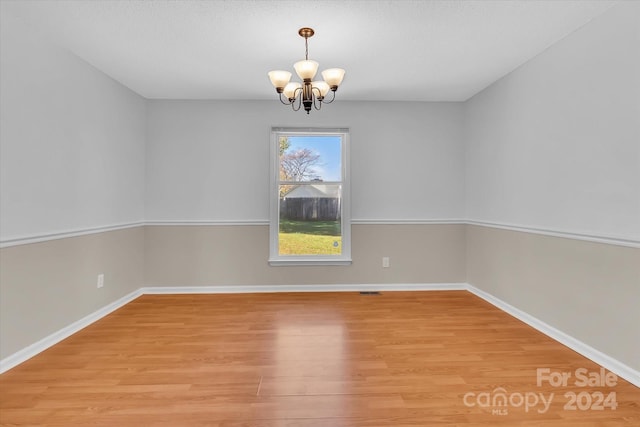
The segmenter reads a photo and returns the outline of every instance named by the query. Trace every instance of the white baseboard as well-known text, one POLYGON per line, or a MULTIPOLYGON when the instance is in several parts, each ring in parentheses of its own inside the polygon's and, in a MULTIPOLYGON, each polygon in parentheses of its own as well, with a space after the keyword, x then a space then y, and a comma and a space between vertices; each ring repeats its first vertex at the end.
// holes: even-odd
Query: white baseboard
POLYGON ((137 290, 109 304, 73 323, 59 330, 5 358, 0 361, 0 374, 24 362, 93 323, 98 320, 142 295, 141 290, 137 290))
POLYGON ((153 286, 143 287, 119 299, 108 305, 0 361, 0 374, 16 366, 43 351, 144 294, 214 294, 237 293, 311 292, 348 292, 371 291, 439 291, 466 290, 472 293, 578 353, 600 365, 640 388, 640 372, 613 358, 593 348, 579 340, 555 328, 494 296, 466 283, 433 283, 431 284, 386 284, 282 285, 222 286, 189 286, 169 287, 153 286))
POLYGON ((505 312, 522 321, 530 326, 605 368, 640 388, 640 372, 613 358, 599 351, 579 340, 553 327, 542 321, 486 292, 483 291, 471 285, 467 285, 468 291, 488 302, 505 312))
POLYGON ((349 292, 372 291, 424 291, 447 290, 466 290, 468 286, 466 283, 433 283, 431 284, 335 284, 331 285, 325 284, 293 285, 261 285, 215 286, 188 286, 170 287, 154 286, 144 287, 140 289, 143 294, 191 294, 256 293, 297 292, 349 292))

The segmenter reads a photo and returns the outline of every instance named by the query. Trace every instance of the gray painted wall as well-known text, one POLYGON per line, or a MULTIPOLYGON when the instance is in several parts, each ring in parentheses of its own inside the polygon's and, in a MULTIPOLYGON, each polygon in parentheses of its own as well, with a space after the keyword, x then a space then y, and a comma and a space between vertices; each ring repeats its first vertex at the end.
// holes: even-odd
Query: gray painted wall
MULTIPOLYGON (((0 111, 0 234, 3 241, 138 221, 144 218, 145 100, 66 51, 50 44, 30 28, 6 14, 1 14, 0 111)), ((74 322, 140 287, 143 279, 144 232, 141 228, 4 248, 0 250, 0 359, 5 357, 74 322), (97 290, 96 283, 98 273, 105 274, 105 287, 97 290)))
POLYGON ((352 225, 352 264, 348 266, 318 266, 270 267, 267 262, 269 255, 269 225, 238 226, 146 226, 146 244, 145 283, 149 286, 265 285, 348 284, 465 283, 465 225, 420 224, 388 225, 368 225, 352 225), (382 256, 390 257, 390 268, 382 268, 382 256))
POLYGON ((145 118, 145 100, 67 51, 47 42, 33 29, 7 14, 1 14, 0 109, 0 214, 0 239, 5 240, 144 220, 144 174, 146 129, 145 118))
POLYGON ((148 101, 148 114, 146 219, 150 221, 227 220, 269 220, 269 144, 271 127, 345 127, 350 129, 352 215, 354 219, 383 220, 461 218, 464 212, 464 150, 462 138, 462 103, 381 102, 338 102, 308 116, 302 112, 295 112, 275 101, 245 102, 207 101, 148 101))
POLYGON ((143 283, 144 245, 144 226, 127 229, 10 247, 0 249, 0 360, 48 336, 140 288, 143 283), (104 288, 97 289, 97 273, 104 273, 104 288))
POLYGON ((622 2, 472 98, 465 105, 466 189, 466 219, 504 223, 536 228, 640 240, 640 2, 622 2))
MULTIPOLYGON (((638 242, 640 231, 640 3, 623 2, 468 101, 466 105, 465 118, 467 217, 474 220, 634 240, 638 242)), ((468 282, 640 371, 640 313, 637 309, 640 298, 640 249, 472 226, 467 229, 467 270, 468 282)))

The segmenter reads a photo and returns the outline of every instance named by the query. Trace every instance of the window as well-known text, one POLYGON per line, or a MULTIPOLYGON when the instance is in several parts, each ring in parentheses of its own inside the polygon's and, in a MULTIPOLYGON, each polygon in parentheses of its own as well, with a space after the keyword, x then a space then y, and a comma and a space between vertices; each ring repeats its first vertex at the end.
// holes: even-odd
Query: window
POLYGON ((271 265, 339 265, 351 263, 350 244, 350 226, 348 156, 348 129, 293 129, 273 128, 271 135, 271 171, 270 256, 269 261, 271 265))

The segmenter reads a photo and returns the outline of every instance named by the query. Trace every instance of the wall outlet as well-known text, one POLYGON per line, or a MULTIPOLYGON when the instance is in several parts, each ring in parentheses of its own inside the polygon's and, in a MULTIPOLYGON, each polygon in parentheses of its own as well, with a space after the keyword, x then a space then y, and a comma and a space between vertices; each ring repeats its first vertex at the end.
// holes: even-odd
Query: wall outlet
POLYGON ((97 288, 102 288, 104 285, 104 273, 103 275, 102 273, 97 276, 97 288))
POLYGON ((388 257, 383 257, 382 260, 382 267, 385 268, 389 268, 390 266, 390 258, 388 257))

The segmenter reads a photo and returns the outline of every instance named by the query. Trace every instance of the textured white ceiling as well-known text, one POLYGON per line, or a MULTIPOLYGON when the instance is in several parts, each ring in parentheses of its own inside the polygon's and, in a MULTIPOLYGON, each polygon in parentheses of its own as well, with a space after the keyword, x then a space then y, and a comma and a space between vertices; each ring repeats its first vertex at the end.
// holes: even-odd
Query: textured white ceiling
POLYGON ((146 98, 183 99, 274 99, 275 93, 265 73, 273 69, 293 70, 292 63, 304 57, 304 40, 296 34, 301 26, 312 26, 317 32, 309 41, 310 58, 318 61, 321 68, 344 67, 348 72, 337 94, 341 99, 373 100, 459 101, 467 99, 614 5, 615 1, 576 0, 428 1, 303 0, 291 1, 97 0, 2 0, 0 13, 8 13, 22 20, 49 39, 67 48, 97 68, 146 98))

